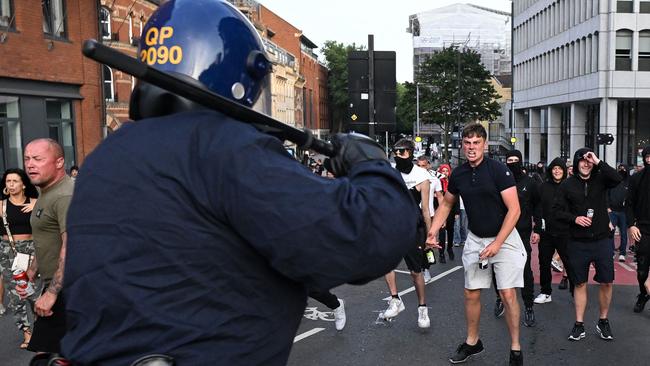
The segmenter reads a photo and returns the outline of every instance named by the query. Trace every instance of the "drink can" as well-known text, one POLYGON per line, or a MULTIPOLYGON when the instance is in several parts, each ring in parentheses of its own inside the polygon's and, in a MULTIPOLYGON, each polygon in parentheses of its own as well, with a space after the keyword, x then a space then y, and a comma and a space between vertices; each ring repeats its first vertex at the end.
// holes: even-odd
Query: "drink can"
POLYGON ((434 264, 436 263, 436 259, 434 253, 432 252, 434 251, 430 249, 426 251, 426 255, 428 263, 430 264, 434 264))
POLYGON ((587 212, 587 218, 591 218, 589 219, 593 218, 594 214, 594 210, 592 209, 588 209, 587 212))
POLYGON ((482 260, 480 260, 479 264, 479 268, 483 270, 487 269, 488 267, 488 259, 486 258, 482 260))
POLYGON ((32 296, 35 292, 35 290, 27 275, 25 271, 21 269, 17 269, 13 271, 12 279, 16 282, 16 286, 21 288, 26 291, 27 296, 32 296))

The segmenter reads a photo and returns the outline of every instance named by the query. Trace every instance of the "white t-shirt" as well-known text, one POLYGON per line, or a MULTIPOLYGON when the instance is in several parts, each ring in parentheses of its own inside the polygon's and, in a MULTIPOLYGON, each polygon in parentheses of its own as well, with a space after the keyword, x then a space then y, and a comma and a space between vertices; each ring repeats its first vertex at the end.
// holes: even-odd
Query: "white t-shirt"
POLYGON ((429 179, 430 183, 429 210, 431 216, 433 216, 435 211, 434 206, 435 196, 435 192, 441 192, 442 190, 442 186, 440 180, 436 177, 432 175, 429 179))
POLYGON ((427 170, 423 168, 414 165, 410 173, 407 174, 401 173, 403 179, 408 189, 410 189, 416 186, 422 182, 426 180, 431 178, 431 176, 427 170))

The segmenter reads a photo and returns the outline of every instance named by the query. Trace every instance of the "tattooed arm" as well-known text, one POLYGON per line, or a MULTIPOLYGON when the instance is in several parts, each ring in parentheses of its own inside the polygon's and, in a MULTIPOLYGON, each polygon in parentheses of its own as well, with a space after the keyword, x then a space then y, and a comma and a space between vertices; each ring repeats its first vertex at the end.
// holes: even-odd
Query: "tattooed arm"
POLYGON ((65 260, 66 250, 67 234, 65 232, 61 234, 62 244, 59 257, 57 269, 50 284, 46 291, 56 295, 61 291, 63 285, 63 281, 65 260))

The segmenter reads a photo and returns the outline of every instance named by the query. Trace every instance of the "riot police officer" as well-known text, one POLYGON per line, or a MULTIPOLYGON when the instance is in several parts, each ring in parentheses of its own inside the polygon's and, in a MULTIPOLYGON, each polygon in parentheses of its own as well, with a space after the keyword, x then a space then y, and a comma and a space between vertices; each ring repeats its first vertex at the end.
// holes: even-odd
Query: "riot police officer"
MULTIPOLYGON (((398 172, 391 168, 381 148, 369 139, 353 135, 336 135, 332 142, 338 152, 329 163, 337 179, 318 177, 287 154, 280 139, 258 131, 254 126, 202 108, 154 86, 139 81, 132 96, 130 113, 133 120, 108 137, 83 163, 84 174, 78 177, 68 219, 68 255, 65 278, 69 330, 62 342, 63 354, 76 364, 124 365, 149 354, 164 354, 174 359, 177 365, 284 365, 306 304, 307 289, 324 290, 346 283, 364 283, 391 271, 415 241, 418 211, 398 172)), ((162 4, 145 26, 139 53, 141 60, 158 69, 174 73, 245 106, 268 112, 270 63, 266 58, 260 37, 248 20, 229 3, 215 0, 171 0, 162 4)))

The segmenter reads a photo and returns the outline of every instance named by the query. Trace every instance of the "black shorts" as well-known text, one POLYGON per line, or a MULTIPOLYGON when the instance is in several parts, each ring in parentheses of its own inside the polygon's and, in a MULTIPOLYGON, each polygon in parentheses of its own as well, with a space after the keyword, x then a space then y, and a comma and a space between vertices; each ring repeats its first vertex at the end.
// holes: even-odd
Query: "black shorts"
POLYGON ((404 256, 404 260, 410 272, 419 273, 425 268, 427 268, 428 263, 424 251, 421 247, 414 247, 404 256))
MULTIPOLYGON (((48 317, 38 317, 34 323, 32 336, 27 349, 34 352, 41 352, 60 353, 60 342, 66 331, 66 315, 64 298, 61 291, 52 309, 53 314, 48 317)), ((44 286, 43 294, 48 287, 44 286)))
POLYGON ((612 247, 610 238, 605 238, 595 241, 585 242, 570 240, 567 245, 567 256, 571 266, 573 274, 573 280, 575 284, 580 284, 588 282, 590 264, 593 262, 596 272, 593 279, 599 283, 612 283, 614 280, 614 264, 612 247))

